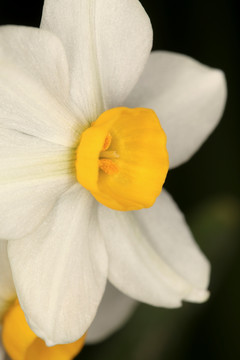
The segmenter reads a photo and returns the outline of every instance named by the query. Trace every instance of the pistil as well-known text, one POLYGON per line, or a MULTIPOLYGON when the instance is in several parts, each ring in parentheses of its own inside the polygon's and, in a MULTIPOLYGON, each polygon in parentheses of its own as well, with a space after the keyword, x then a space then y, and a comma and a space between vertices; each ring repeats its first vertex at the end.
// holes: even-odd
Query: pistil
POLYGON ((102 159, 115 159, 119 158, 119 156, 117 152, 115 151, 102 151, 100 154, 99 158, 102 159))

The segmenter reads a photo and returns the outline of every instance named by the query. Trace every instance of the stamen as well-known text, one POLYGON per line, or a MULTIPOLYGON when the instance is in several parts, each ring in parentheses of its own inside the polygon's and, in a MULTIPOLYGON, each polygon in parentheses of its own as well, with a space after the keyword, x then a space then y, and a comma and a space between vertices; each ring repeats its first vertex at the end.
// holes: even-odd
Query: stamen
POLYGON ((105 139, 104 144, 102 150, 103 151, 104 151, 108 150, 109 146, 110 146, 112 141, 112 137, 110 133, 108 133, 107 137, 105 139))
POLYGON ((99 162, 99 168, 103 171, 108 175, 113 175, 118 173, 119 172, 119 168, 118 167, 112 160, 108 159, 100 159, 99 162))
POLYGON ((99 156, 99 167, 102 171, 108 175, 113 175, 119 172, 119 169, 117 165, 112 160, 119 158, 119 156, 117 152, 115 151, 108 151, 112 141, 112 137, 110 133, 108 133, 105 139, 104 144, 99 156))

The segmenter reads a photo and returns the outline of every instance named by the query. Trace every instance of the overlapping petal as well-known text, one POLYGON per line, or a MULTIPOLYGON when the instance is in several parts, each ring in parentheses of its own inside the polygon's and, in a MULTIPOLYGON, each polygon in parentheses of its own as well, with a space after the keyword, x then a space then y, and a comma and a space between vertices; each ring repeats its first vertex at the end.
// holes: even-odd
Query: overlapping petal
POLYGON ((0 196, 1 200, 0 213, 0 239, 19 239, 29 233, 42 222, 53 206, 58 197, 75 182, 73 174, 74 160, 74 154, 73 150, 57 145, 45 142, 37 138, 21 132, 3 128, 0 134, 0 196))
POLYGON ((64 45, 69 63, 71 88, 71 96, 76 113, 82 110, 87 121, 93 121, 106 109, 121 105, 124 99, 135 84, 142 71, 147 60, 152 46, 152 28, 148 17, 138 0, 73 0, 69 5, 69 0, 45 0, 41 28, 49 30, 58 36, 64 45))
POLYGON ((46 216, 60 194, 72 185, 73 180, 72 173, 74 158, 74 147, 79 139, 81 129, 81 125, 68 109, 66 104, 68 92, 68 71, 64 51, 60 42, 55 36, 35 28, 10 27, 1 27, 0 34, 0 188, 1 205, 0 210, 0 239, 12 239, 19 238, 31 232, 46 216))
POLYGON ((82 129, 78 120, 71 113, 69 109, 65 104, 65 100, 68 92, 68 70, 64 51, 59 40, 53 35, 45 31, 37 29, 21 27, 2 27, 0 32, 0 125, 2 129, 7 129, 24 133, 31 136, 56 144, 71 147, 75 145, 80 133, 82 129), (62 90, 62 97, 60 96, 60 89, 62 90), (16 36, 16 45, 14 40, 16 36))
POLYGON ((226 98, 226 84, 224 75, 220 70, 212 69, 184 55, 176 54, 162 51, 152 52, 147 65, 139 81, 126 101, 125 106, 136 107, 141 106, 153 109, 157 114, 161 124, 167 135, 167 145, 171 168, 178 166, 188 160, 198 149, 214 129, 221 118, 225 104, 226 98))
MULTIPOLYGON (((151 208, 138 211, 134 213, 135 217, 138 221, 141 230, 157 253, 161 255, 162 259, 177 273, 189 282, 194 287, 199 289, 199 296, 202 288, 202 295, 205 296, 205 291, 209 284, 210 266, 208 261, 196 243, 182 213, 170 195, 164 190, 151 208)), ((197 301, 197 297, 194 297, 193 301, 197 301)), ((191 301, 191 296, 188 296, 188 300, 191 301)), ((200 295, 199 301, 201 301, 201 297, 200 295)))
POLYGON ((115 287, 108 282, 102 301, 100 305, 96 316, 88 331, 87 336, 86 342, 90 344, 95 343, 102 341, 119 329, 120 329, 129 318, 136 308, 137 302, 131 298, 118 291, 115 287))
MULTIPOLYGON (((102 220, 100 226, 104 235, 108 252, 110 254, 109 263, 109 280, 120 290, 126 294, 140 301, 158 306, 171 307, 177 307, 181 305, 182 300, 186 300, 198 302, 205 301, 208 297, 208 293, 205 288, 208 279, 209 269, 208 263, 193 242, 191 235, 174 204, 168 205, 169 197, 163 197, 163 202, 167 203, 166 213, 163 221, 155 215, 157 220, 150 232, 146 225, 148 218, 141 226, 138 220, 136 214, 130 213, 112 212, 108 209, 101 206, 99 208, 99 218, 102 220), (177 241, 182 243, 183 248, 188 249, 188 254, 193 255, 196 260, 195 275, 188 274, 188 271, 192 271, 191 260, 189 266, 185 266, 186 257, 181 255, 184 250, 180 250, 179 258, 176 264, 174 262, 174 254, 171 253, 171 245, 174 240, 174 236, 176 236, 176 247, 181 248, 181 244, 177 245, 177 241), (158 246, 154 243, 161 242, 162 235, 162 242, 169 242, 169 244, 158 246), (178 235, 182 233, 187 238, 182 240, 178 235), (149 235, 154 238, 149 240, 149 235), (172 223, 173 219, 178 221, 172 223), (201 271, 203 274, 201 279, 201 271)), ((151 210, 148 216, 151 217, 151 210)))
POLYGON ((107 274, 107 257, 103 240, 98 232, 98 225, 96 221, 96 206, 95 201, 88 192, 77 183, 61 197, 48 218, 38 229, 35 233, 22 240, 9 242, 8 252, 19 301, 31 328, 37 335, 45 340, 48 345, 71 342, 75 341, 83 335, 90 325, 94 317, 104 292, 107 274))
POLYGON ((3 72, 4 67, 11 64, 18 68, 21 73, 24 73, 41 85, 52 94, 53 97, 57 98, 61 102, 67 103, 69 96, 69 76, 67 60, 64 49, 60 41, 55 35, 40 29, 21 26, 2 26, 0 29, 0 68, 3 72))

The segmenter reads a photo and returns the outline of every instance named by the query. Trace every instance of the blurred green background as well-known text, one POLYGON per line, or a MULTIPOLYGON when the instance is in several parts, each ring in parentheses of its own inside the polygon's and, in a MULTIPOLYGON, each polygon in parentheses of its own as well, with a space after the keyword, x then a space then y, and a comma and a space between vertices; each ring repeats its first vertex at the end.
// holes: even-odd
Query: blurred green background
MULTIPOLYGON (((186 54, 208 65, 222 69, 226 74, 228 85, 228 101, 224 116, 219 126, 197 154, 186 164, 170 172, 167 179, 166 186, 184 212, 197 241, 212 263, 212 274, 210 288, 212 298, 204 305, 185 304, 180 310, 167 310, 140 305, 132 318, 124 328, 104 342, 98 345, 85 347, 78 358, 82 360, 108 359, 145 360, 180 360, 217 359, 240 359, 240 290, 239 286, 240 266, 240 167, 239 156, 240 152, 239 95, 240 74, 239 70, 240 58, 239 48, 240 28, 240 9, 239 2, 231 0, 203 1, 140 0, 149 15, 154 29, 154 49, 162 49, 186 54)), ((22 1, 1 0, 0 9, 0 24, 20 24, 38 26, 41 18, 42 0, 22 1)))

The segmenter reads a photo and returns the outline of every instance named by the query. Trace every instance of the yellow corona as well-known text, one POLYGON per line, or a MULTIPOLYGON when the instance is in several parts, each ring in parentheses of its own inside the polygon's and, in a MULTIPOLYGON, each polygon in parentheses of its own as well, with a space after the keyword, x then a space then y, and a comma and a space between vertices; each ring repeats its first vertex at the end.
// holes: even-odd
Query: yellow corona
POLYGON ((121 107, 111 109, 105 112, 87 129, 82 133, 76 156, 76 174, 78 182, 92 193, 95 198, 104 205, 115 210, 128 211, 151 207, 161 192, 168 170, 169 166, 168 155, 166 145, 166 136, 154 111, 149 109, 141 108, 132 109, 121 107))

